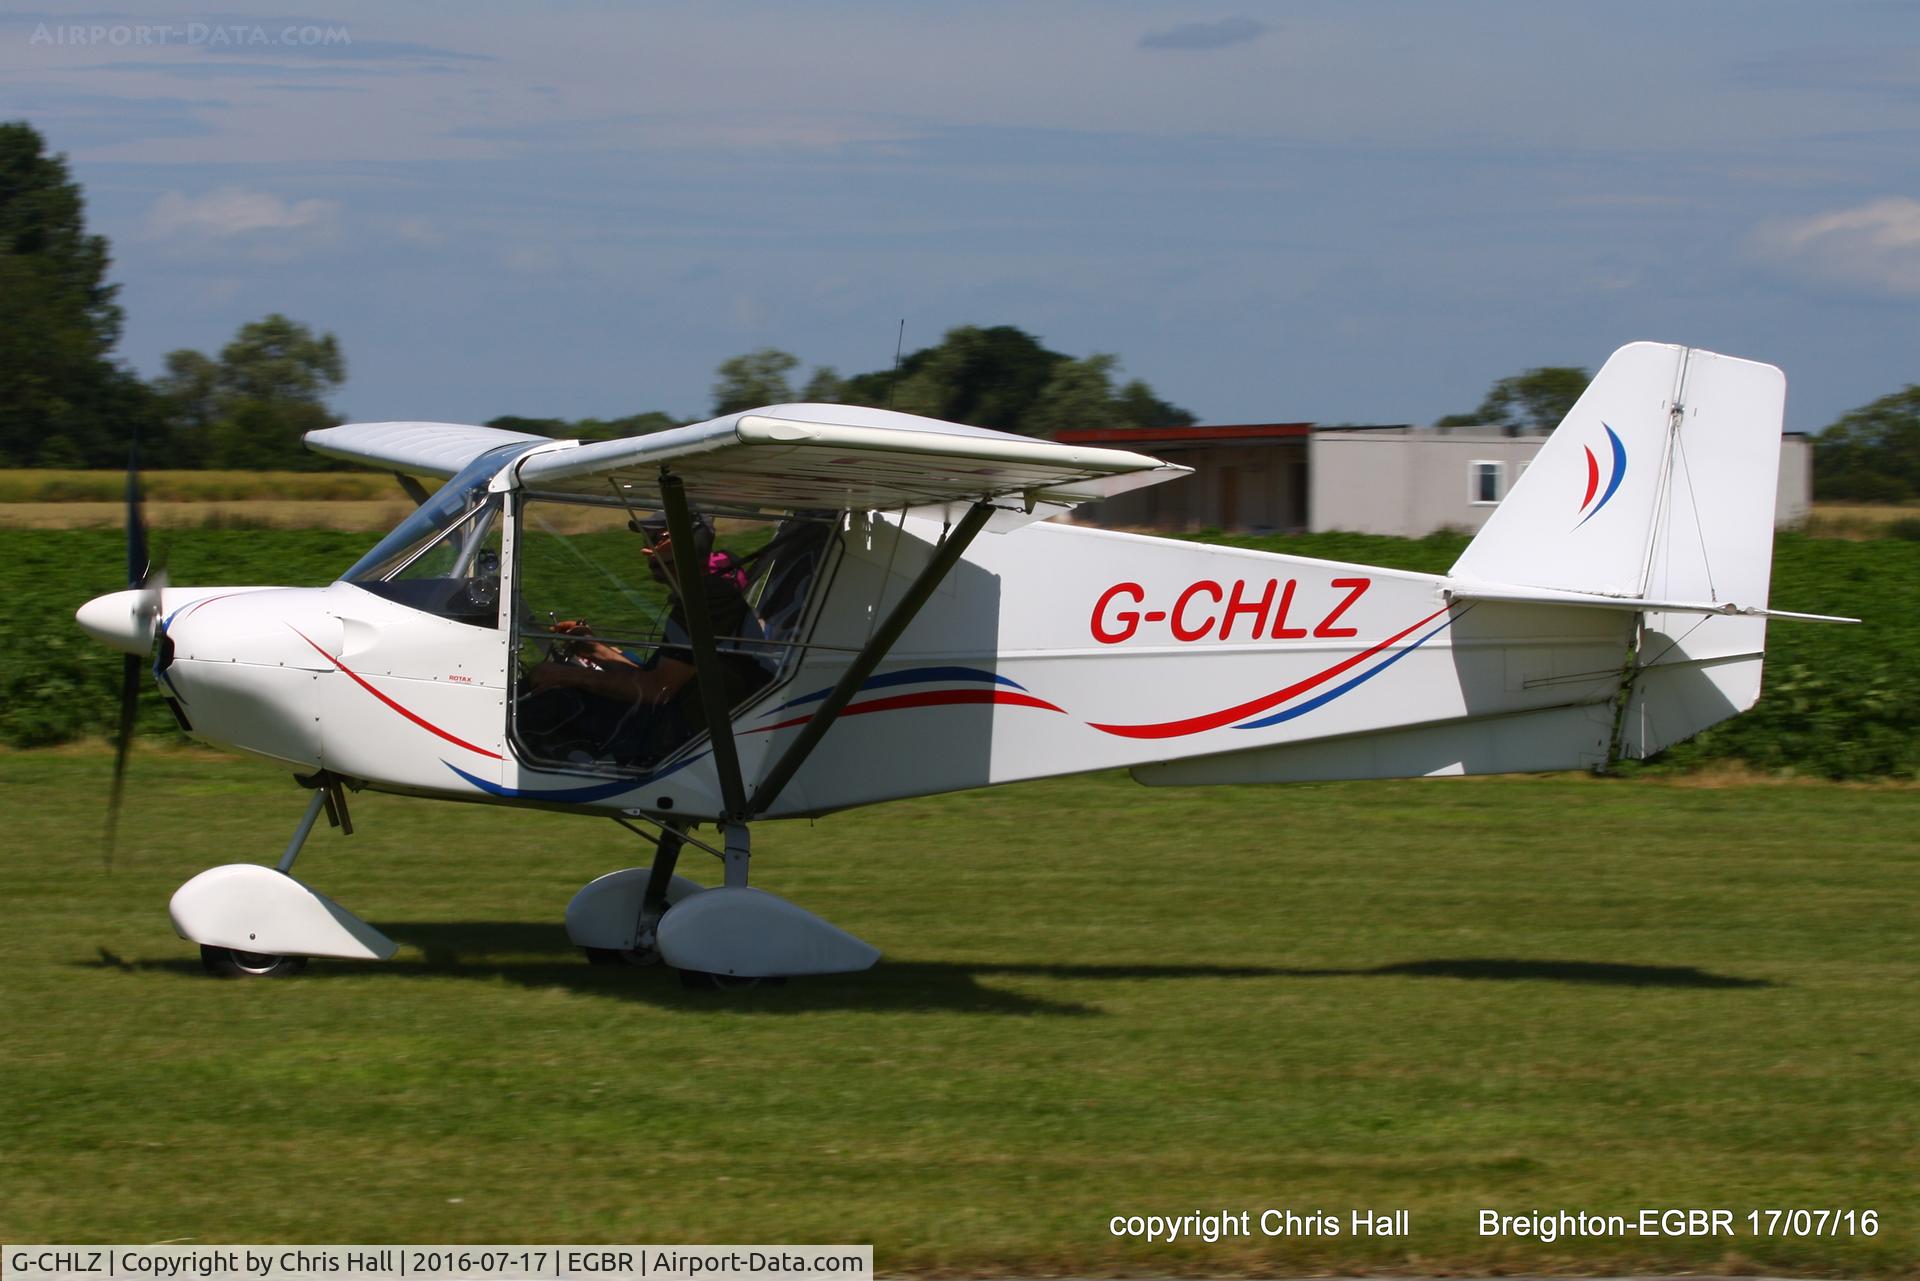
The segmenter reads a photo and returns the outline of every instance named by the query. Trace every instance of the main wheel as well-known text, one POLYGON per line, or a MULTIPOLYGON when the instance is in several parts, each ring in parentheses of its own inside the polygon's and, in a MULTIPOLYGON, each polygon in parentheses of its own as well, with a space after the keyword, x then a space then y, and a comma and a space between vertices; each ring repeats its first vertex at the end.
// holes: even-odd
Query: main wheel
POLYGON ((786 983, 786 976, 746 976, 687 970, 679 970, 682 987, 693 990, 743 991, 762 986, 780 986, 786 983))
POLYGON ((210 975, 222 978, 288 978, 306 969, 308 958, 301 956, 289 956, 255 953, 203 944, 200 949, 203 966, 210 975))

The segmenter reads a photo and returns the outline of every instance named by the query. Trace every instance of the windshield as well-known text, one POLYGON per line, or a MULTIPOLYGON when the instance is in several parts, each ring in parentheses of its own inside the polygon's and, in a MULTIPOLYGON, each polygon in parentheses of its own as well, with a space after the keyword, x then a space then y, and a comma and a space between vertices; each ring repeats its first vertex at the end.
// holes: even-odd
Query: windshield
POLYGON ((518 441, 480 454, 345 573, 343 580, 404 605, 477 626, 498 625, 502 494, 488 494, 488 484, 504 464, 533 446, 518 441))

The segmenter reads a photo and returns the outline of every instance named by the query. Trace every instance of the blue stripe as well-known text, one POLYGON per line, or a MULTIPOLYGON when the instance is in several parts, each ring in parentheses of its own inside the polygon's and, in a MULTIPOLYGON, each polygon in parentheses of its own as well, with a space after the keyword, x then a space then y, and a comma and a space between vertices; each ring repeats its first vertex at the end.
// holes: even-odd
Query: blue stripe
POLYGON ((1597 504, 1579 524, 1583 525, 1601 510, 1614 495, 1624 478, 1626 467, 1626 455, 1623 443, 1611 427, 1603 423, 1603 428, 1610 439, 1613 457, 1613 472, 1606 490, 1597 504))
POLYGON ((1377 666, 1321 695, 1283 711, 1262 719, 1244 723, 1234 727, 1240 729, 1261 728, 1285 722, 1312 711, 1339 697, 1383 672, 1451 625, 1453 620, 1450 616, 1445 622, 1377 666))
MULTIPOLYGON (((876 675, 863 682, 860 692, 899 685, 938 682, 977 682, 994 683, 1027 693, 1026 687, 1008 678, 982 669, 956 666, 945 666, 910 669, 876 675)), ((832 690, 828 688, 798 697, 769 710, 766 716, 798 706, 824 700, 832 690)))
POLYGON ((677 772, 706 753, 699 753, 658 772, 630 779, 575 788, 549 789, 520 789, 497 784, 467 772, 447 761, 442 761, 450 770, 481 791, 500 798, 557 801, 587 802, 609 798, 633 790, 677 772))

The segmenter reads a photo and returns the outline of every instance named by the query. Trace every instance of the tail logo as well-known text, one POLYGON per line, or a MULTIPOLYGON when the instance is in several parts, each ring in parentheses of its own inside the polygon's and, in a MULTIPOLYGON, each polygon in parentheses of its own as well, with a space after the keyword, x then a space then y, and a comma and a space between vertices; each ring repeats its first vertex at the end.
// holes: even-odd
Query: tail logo
POLYGON ((1602 423, 1611 449, 1610 473, 1603 492, 1601 488, 1601 463, 1591 447, 1585 448, 1587 480, 1579 511, 1584 514, 1575 528, 1583 525, 1605 507, 1617 492, 1625 476, 1627 463, 1624 445, 1612 428, 1602 423))

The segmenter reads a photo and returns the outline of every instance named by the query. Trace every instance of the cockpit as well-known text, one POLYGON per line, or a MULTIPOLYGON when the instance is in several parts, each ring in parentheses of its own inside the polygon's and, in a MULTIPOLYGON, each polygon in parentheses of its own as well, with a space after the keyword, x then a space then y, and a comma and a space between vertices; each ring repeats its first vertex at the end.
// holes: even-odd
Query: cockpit
MULTIPOLYGON (((521 759, 544 767, 595 772, 644 772, 659 766, 708 730, 689 638, 685 599, 663 514, 613 486, 604 498, 589 494, 489 490, 499 471, 533 446, 519 442, 480 454, 349 570, 344 580, 396 603, 469 626, 501 630, 515 661, 509 665, 508 737, 521 759)), ((711 619, 726 705, 735 710, 790 674, 802 649, 814 594, 837 544, 835 516, 737 512, 696 513, 692 530, 699 594, 711 619)))

